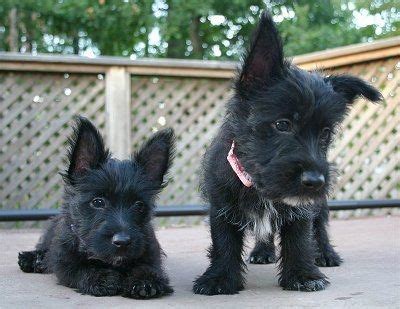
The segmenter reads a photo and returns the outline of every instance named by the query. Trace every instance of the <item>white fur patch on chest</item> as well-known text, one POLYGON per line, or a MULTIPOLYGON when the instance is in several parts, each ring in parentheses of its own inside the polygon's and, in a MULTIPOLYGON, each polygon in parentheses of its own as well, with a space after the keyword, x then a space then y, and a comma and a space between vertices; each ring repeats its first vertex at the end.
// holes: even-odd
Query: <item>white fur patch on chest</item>
POLYGON ((272 233, 271 219, 270 216, 268 212, 264 212, 264 216, 253 216, 253 229, 255 236, 257 240, 267 240, 269 235, 272 233))
POLYGON ((310 199, 303 199, 296 197, 287 197, 282 199, 283 202, 288 205, 294 207, 306 206, 311 205, 315 202, 314 201, 310 199))

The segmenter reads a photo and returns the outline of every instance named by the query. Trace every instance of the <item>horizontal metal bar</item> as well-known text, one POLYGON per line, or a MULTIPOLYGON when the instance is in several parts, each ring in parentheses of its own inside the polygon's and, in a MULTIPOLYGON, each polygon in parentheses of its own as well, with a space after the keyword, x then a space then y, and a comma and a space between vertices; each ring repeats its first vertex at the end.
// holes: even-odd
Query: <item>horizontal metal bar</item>
POLYGON ((56 209, 26 209, 22 210, 0 210, 0 221, 37 221, 46 220, 60 213, 60 211, 56 209))
POLYGON ((184 205, 180 206, 172 206, 158 207, 155 212, 156 216, 160 217, 177 216, 193 216, 206 215, 208 211, 208 206, 204 205, 184 205))
POLYGON ((328 205, 330 210, 334 211, 341 210, 369 209, 390 208, 395 208, 400 207, 400 199, 390 199, 386 200, 334 200, 328 201, 328 205))
MULTIPOLYGON (((329 209, 333 211, 344 210, 367 209, 394 208, 400 207, 400 199, 394 199, 390 200, 333 200, 328 202, 329 209)), ((55 209, 26 209, 24 210, 0 210, 0 221, 33 221, 46 220, 53 216, 59 214, 59 210, 55 209)), ((160 217, 177 216, 193 216, 206 215, 208 211, 208 206, 204 205, 184 205, 180 206, 170 206, 158 207, 156 210, 156 216, 160 217)))

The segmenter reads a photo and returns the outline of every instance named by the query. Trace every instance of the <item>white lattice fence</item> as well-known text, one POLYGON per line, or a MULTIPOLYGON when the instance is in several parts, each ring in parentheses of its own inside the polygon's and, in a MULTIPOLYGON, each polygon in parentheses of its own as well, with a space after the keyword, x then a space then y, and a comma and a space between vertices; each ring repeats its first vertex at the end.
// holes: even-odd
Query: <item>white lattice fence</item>
POLYGON ((390 199, 399 198, 400 168, 400 153, 399 149, 400 137, 400 96, 399 92, 400 78, 400 58, 396 57, 378 61, 370 62, 338 69, 337 72, 348 72, 359 76, 367 80, 380 89, 385 99, 383 103, 379 105, 369 103, 363 100, 358 101, 344 123, 342 132, 331 154, 332 159, 337 163, 341 173, 335 194, 335 199, 390 199))
MULTIPOLYGON (((177 137, 177 156, 170 174, 170 184, 162 194, 158 204, 163 205, 201 204, 198 189, 198 170, 204 150, 216 132, 224 111, 224 105, 231 93, 230 86, 236 63, 156 60, 131 61, 119 58, 86 59, 78 57, 46 56, 35 57, 0 53, 0 208, 7 209, 19 208, 23 209, 56 207, 61 203, 62 183, 58 172, 62 170, 67 136, 71 133, 70 124, 73 114, 84 114, 98 125, 103 133, 111 150, 120 157, 125 157, 137 148, 154 131, 167 126, 174 127, 177 137)), ((399 91, 400 75, 400 37, 375 43, 344 48, 295 58, 295 62, 304 68, 325 67, 334 72, 346 72, 362 77, 377 86, 384 94, 385 100, 382 105, 373 105, 362 100, 358 101, 344 123, 342 132, 330 154, 341 172, 335 195, 336 199, 399 199, 400 183, 400 95, 399 91)))
POLYGON ((206 146, 216 132, 224 109, 224 104, 230 95, 229 80, 223 79, 182 78, 164 77, 140 77, 134 76, 132 80, 132 133, 134 149, 155 131, 167 126, 174 127, 177 138, 176 158, 171 170, 169 184, 160 197, 160 204, 166 205, 197 204, 201 203, 198 191, 198 168, 206 146))
POLYGON ((102 76, 79 74, 49 74, 21 72, 0 72, 0 197, 1 208, 19 208, 24 209, 57 207, 61 201, 62 191, 61 178, 58 173, 64 168, 63 162, 66 152, 66 138, 71 134, 70 121, 74 114, 82 114, 92 119, 103 129, 105 124, 104 99, 104 81, 102 76))

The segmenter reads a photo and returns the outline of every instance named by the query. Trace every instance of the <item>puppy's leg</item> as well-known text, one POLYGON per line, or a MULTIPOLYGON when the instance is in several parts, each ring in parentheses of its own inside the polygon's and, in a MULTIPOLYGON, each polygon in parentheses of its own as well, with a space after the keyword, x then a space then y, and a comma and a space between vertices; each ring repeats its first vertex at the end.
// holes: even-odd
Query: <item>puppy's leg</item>
POLYGON ((28 273, 43 273, 47 272, 44 263, 45 251, 37 250, 33 250, 35 251, 24 251, 19 253, 18 258, 18 263, 20 267, 21 270, 28 273))
POLYGON ((51 220, 49 225, 42 236, 39 242, 36 246, 36 250, 20 252, 18 256, 18 263, 22 271, 29 273, 48 273, 52 271, 48 266, 47 259, 47 255, 52 239, 54 236, 54 228, 57 221, 57 217, 51 220))
POLYGON ((173 293, 173 289, 169 284, 169 280, 162 267, 162 251, 153 230, 148 237, 149 245, 146 252, 146 256, 139 265, 137 265, 128 271, 124 280, 123 292, 123 296, 133 298, 141 299, 156 298, 173 293))
POLYGON ((196 279, 193 288, 193 292, 197 294, 213 295, 218 294, 235 294, 244 288, 244 282, 243 273, 245 266, 242 259, 243 239, 244 233, 239 227, 227 222, 225 216, 218 217, 212 207, 210 216, 210 220, 212 243, 209 253, 210 261, 210 265, 204 274, 196 279))
POLYGON ((129 273, 126 279, 123 290, 123 296, 128 297, 139 299, 157 298, 166 295, 173 293, 173 289, 169 284, 169 280, 160 267, 153 266, 149 265, 142 265, 132 269, 129 273))
POLYGON ((282 287, 286 290, 313 291, 323 290, 329 283, 324 275, 319 271, 318 267, 314 265, 315 257, 315 250, 312 237, 312 224, 311 220, 299 219, 292 222, 286 223, 281 227, 281 248, 280 271, 280 277, 279 282, 282 287))
POLYGON ((111 296, 121 294, 122 290, 122 276, 118 271, 100 266, 94 266, 94 264, 88 264, 84 262, 75 255, 67 254, 64 252, 62 260, 58 260, 54 267, 54 271, 58 279, 60 284, 77 289, 78 292, 95 296, 111 296))
POLYGON ((268 236, 268 240, 260 240, 256 239, 256 243, 250 255, 249 262, 253 264, 264 264, 275 263, 276 261, 275 249, 274 240, 274 234, 272 233, 268 236))
POLYGON ((335 251, 330 243, 329 236, 327 231, 327 227, 329 218, 329 211, 328 206, 326 200, 321 207, 320 213, 314 220, 313 224, 315 237, 318 249, 318 253, 315 262, 317 266, 324 267, 328 267, 339 266, 342 262, 342 260, 338 253, 335 251))
POLYGON ((112 296, 116 295, 121 294, 122 290, 122 277, 120 273, 114 270, 94 267, 80 267, 77 270, 76 268, 74 273, 64 274, 70 276, 69 281, 72 283, 68 286, 77 288, 78 292, 95 296, 112 296))

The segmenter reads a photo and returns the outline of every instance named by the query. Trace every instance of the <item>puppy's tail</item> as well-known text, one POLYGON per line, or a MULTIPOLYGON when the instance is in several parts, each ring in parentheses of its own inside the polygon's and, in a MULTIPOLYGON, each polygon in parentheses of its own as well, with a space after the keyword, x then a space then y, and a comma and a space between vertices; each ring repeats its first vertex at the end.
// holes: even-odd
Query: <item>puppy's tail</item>
POLYGON ((30 273, 42 273, 46 272, 46 268, 44 264, 44 260, 45 252, 40 250, 35 250, 33 251, 24 251, 19 253, 18 258, 18 263, 20 268, 23 272, 30 273))

